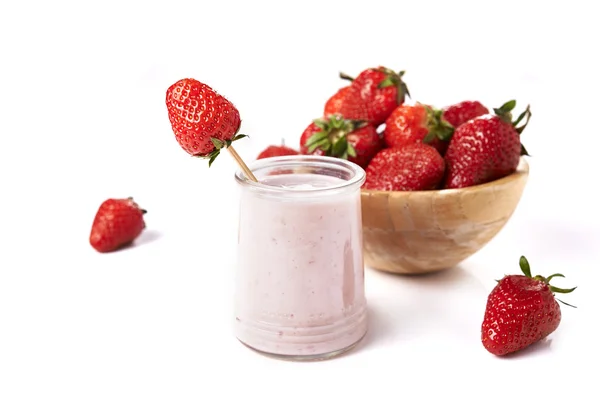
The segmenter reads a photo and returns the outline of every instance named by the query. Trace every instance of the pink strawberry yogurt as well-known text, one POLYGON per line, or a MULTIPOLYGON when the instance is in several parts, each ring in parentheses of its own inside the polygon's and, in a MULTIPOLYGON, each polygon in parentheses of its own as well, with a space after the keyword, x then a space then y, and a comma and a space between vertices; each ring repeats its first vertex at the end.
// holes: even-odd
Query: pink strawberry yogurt
POLYGON ((364 171, 355 164, 330 157, 306 156, 286 156, 261 160, 251 167, 260 184, 249 182, 238 172, 237 179, 242 187, 239 222, 238 261, 236 273, 235 334, 241 342, 256 350, 270 355, 301 360, 327 358, 341 353, 351 348, 366 334, 367 326, 362 241, 360 187, 364 179, 364 171))

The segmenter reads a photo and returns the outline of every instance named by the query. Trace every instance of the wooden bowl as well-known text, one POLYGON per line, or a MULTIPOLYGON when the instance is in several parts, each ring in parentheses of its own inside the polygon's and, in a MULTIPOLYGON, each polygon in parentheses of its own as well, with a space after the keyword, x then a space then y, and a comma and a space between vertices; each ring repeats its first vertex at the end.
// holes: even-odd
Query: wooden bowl
POLYGON ((484 184, 466 188, 412 192, 361 190, 364 250, 365 264, 375 269, 400 274, 419 274, 437 271, 453 267, 485 246, 503 227, 512 215, 520 201, 529 173, 529 165, 522 157, 516 172, 504 178, 484 184))

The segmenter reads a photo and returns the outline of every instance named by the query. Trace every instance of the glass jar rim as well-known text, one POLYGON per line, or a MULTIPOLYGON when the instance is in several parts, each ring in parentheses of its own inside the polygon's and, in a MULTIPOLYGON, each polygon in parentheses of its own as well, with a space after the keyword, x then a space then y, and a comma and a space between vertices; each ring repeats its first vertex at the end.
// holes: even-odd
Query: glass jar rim
MULTIPOLYGON (((340 179, 340 182, 329 186, 303 190, 293 190, 298 194, 308 194, 317 192, 321 193, 325 192, 342 190, 351 187, 362 185, 366 177, 365 169, 350 161, 330 156, 308 155, 289 155, 287 156, 270 157, 257 160, 248 165, 249 169, 254 173, 264 169, 279 168, 284 169, 291 169, 306 166, 349 172, 351 174, 350 178, 346 180, 340 179)), ((242 170, 238 169, 235 174, 235 178, 238 184, 265 192, 278 193, 289 193, 292 191, 288 188, 270 185, 248 179, 242 170)))

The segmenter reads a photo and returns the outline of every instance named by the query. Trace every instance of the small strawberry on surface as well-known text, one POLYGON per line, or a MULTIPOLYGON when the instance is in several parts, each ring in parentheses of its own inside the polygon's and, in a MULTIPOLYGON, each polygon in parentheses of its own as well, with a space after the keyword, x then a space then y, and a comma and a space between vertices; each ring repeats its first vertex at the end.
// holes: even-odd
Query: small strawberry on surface
POLYGON ((431 190, 438 187, 444 176, 445 166, 443 158, 434 147, 418 142, 401 147, 383 149, 372 159, 366 170, 366 178, 363 188, 369 190, 402 191, 431 190))
POLYGON ((489 110, 478 101, 464 100, 466 101, 459 102, 443 108, 443 119, 449 123, 455 128, 470 120, 482 115, 488 114, 489 110))
POLYGON ((130 196, 129 198, 106 199, 100 206, 93 221, 91 232, 89 237, 89 241, 92 247, 99 252, 104 253, 114 251, 123 247, 131 243, 138 238, 146 226, 143 217, 147 210, 141 209, 130 196))
POLYGON ((190 78, 185 78, 176 82, 167 89, 166 96, 166 104, 172 129, 179 144, 186 152, 193 156, 209 158, 209 167, 219 154, 221 149, 229 147, 232 142, 246 136, 237 134, 240 128, 241 121, 239 112, 231 102, 217 93, 209 86, 197 80, 190 78))
POLYGON ((400 147, 410 144, 420 142, 425 142, 436 148, 442 155, 444 154, 454 130, 453 126, 442 119, 442 110, 434 108, 428 105, 417 103, 413 105, 403 104, 395 108, 385 122, 385 129, 383 133, 384 140, 387 147, 400 147))
POLYGON ((538 275, 532 276, 529 263, 523 255, 519 262, 523 275, 507 275, 500 279, 488 297, 483 322, 481 328, 481 340, 484 347, 492 354, 500 356, 519 351, 543 339, 556 330, 561 322, 561 310, 554 293, 571 293, 575 288, 561 289, 549 284, 554 277, 565 277, 558 273, 545 277, 538 275))
POLYGON ((445 155, 447 170, 444 186, 446 188, 459 188, 472 186, 492 181, 509 175, 517 169, 521 155, 529 155, 520 141, 520 135, 528 123, 531 116, 529 107, 513 122, 511 113, 517 103, 514 99, 493 110, 495 114, 485 114, 465 122, 455 129, 445 155), (524 119, 523 125, 517 126, 524 119))
POLYGON ((381 66, 376 68, 369 68, 362 71, 357 77, 353 79, 342 73, 339 77, 352 81, 339 108, 339 112, 345 119, 361 120, 376 126, 384 122, 394 109, 399 105, 403 104, 406 96, 410 96, 408 88, 402 79, 404 71, 397 73, 390 69, 381 66))
POLYGON ((325 155, 349 160, 365 168, 378 151, 381 149, 382 143, 380 137, 377 133, 375 127, 363 121, 345 119, 338 114, 325 118, 320 118, 315 120, 305 128, 300 139, 300 149, 302 154, 325 155))

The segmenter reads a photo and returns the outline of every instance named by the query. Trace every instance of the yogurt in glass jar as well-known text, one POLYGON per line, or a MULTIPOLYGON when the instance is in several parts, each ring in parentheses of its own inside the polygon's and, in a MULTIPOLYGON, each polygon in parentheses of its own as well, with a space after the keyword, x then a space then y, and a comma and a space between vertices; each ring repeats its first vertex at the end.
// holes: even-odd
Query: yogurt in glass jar
POLYGON ((299 155, 268 158, 257 161, 249 167, 259 182, 248 180, 240 170, 235 177, 241 187, 235 295, 235 334, 242 343, 259 352, 272 356, 297 360, 312 360, 330 358, 351 349, 363 338, 367 330, 367 313, 365 297, 360 188, 365 178, 365 171, 354 163, 332 157, 299 155))

